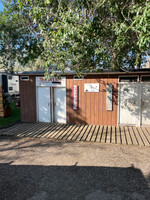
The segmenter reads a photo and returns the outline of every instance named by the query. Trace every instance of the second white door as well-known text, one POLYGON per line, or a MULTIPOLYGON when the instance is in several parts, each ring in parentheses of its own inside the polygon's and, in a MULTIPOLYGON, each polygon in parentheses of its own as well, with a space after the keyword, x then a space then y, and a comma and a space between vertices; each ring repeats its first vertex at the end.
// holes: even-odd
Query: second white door
POLYGON ((58 123, 66 123, 66 88, 54 88, 54 121, 58 123))
POLYGON ((133 125, 137 124, 136 123, 136 118, 138 114, 137 99, 139 98, 138 91, 138 85, 135 83, 129 83, 127 84, 123 83, 125 84, 120 84, 120 124, 133 125))

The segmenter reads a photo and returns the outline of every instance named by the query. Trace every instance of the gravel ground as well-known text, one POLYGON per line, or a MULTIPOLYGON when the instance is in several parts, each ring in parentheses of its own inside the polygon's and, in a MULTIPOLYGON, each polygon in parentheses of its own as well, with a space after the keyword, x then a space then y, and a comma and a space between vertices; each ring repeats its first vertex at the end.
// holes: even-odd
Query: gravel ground
POLYGON ((5 137, 0 137, 0 200, 150 200, 150 147, 141 147, 122 145, 103 144, 82 142, 59 142, 46 139, 23 138, 5 137))

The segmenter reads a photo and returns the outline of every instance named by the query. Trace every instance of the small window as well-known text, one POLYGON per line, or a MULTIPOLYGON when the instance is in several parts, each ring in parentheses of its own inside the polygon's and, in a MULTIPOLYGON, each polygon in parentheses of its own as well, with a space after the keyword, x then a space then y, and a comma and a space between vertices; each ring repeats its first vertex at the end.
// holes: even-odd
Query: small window
POLYGON ((11 80, 12 80, 12 76, 8 76, 8 79, 11 80))
POLYGON ((29 76, 21 76, 20 80, 24 81, 28 81, 29 80, 29 76))
POLYGON ((13 89, 13 87, 9 87, 9 91, 12 91, 13 89))
POLYGON ((150 82, 150 76, 142 76, 142 82, 150 82))
POLYGON ((119 82, 137 82, 137 77, 120 77, 119 80, 119 82))
POLYGON ((61 84, 61 82, 59 81, 52 81, 52 84, 61 84))

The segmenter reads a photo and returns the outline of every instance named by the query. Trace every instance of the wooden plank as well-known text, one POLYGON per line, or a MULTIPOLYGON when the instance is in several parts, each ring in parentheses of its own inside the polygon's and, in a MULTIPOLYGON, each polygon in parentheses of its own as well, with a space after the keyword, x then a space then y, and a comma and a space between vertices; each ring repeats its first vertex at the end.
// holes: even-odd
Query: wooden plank
POLYGON ((52 132, 52 134, 48 135, 51 137, 49 138, 54 138, 60 131, 64 130, 64 129, 67 125, 68 124, 63 124, 63 125, 59 127, 56 131, 52 132))
POLYGON ((45 123, 45 125, 42 129, 41 131, 38 131, 32 135, 32 137, 36 137, 41 138, 43 134, 47 133, 50 129, 51 131, 51 132, 57 128, 59 126, 55 123, 53 124, 49 124, 45 123))
POLYGON ((66 134, 61 137, 61 139, 66 140, 73 132, 79 125, 73 125, 73 126, 66 134))
POLYGON ((17 130, 18 132, 18 128, 19 130, 22 126, 23 128, 26 127, 26 124, 22 123, 20 124, 18 124, 13 127, 8 128, 10 129, 5 129, 0 133, 3 135, 11 135, 15 133, 17 130))
POLYGON ((43 138, 47 138, 51 137, 52 134, 56 131, 57 131, 58 128, 59 130, 59 125, 57 123, 53 123, 49 126, 51 127, 49 127, 44 131, 42 131, 44 132, 39 135, 38 136, 38 137, 43 138))
POLYGON ((122 145, 123 144, 127 144, 127 143, 124 131, 124 127, 122 126, 120 126, 121 136, 122 145))
POLYGON ((78 131, 71 139, 72 140, 76 140, 81 133, 85 126, 86 125, 81 125, 78 131))
POLYGON ((88 125, 88 127, 82 138, 79 140, 84 141, 85 141, 88 136, 88 134, 89 134, 92 127, 92 125, 88 125))
POLYGON ((103 143, 107 142, 106 141, 107 131, 108 127, 106 126, 104 126, 104 127, 101 140, 100 142, 103 143))
POLYGON ((1 129, 0 130, 0 135, 2 134, 6 134, 4 133, 8 132, 13 129, 21 125, 23 125, 23 123, 20 123, 16 124, 12 126, 1 129))
POLYGON ((150 130, 147 129, 147 127, 143 127, 145 131, 147 134, 146 134, 149 141, 150 141, 150 130))
POLYGON ((42 129, 40 128, 44 126, 44 123, 33 123, 29 125, 28 125, 26 129, 24 131, 20 131, 15 135, 18 136, 27 137, 31 137, 35 132, 36 131, 42 129))
POLYGON ((77 141, 80 141, 81 139, 84 135, 84 133, 85 135, 88 128, 88 124, 87 126, 86 124, 81 132, 76 138, 77 141))
POLYGON ((119 126, 120 137, 120 141, 122 145, 123 144, 122 141, 123 143, 122 138, 121 131, 121 127, 119 126))
POLYGON ((115 127, 116 137, 116 142, 117 144, 121 144, 121 138, 120 133, 119 126, 117 126, 115 127))
POLYGON ((32 135, 34 131, 40 128, 43 124, 44 123, 35 123, 37 124, 33 123, 28 123, 28 126, 26 127, 27 128, 21 131, 17 131, 19 132, 15 134, 17 135, 15 136, 20 137, 26 137, 31 136, 31 133, 32 135))
POLYGON ((27 134, 29 130, 33 127, 35 127, 35 123, 23 123, 24 125, 24 127, 19 128, 15 131, 14 135, 17 137, 22 137, 23 136, 24 138, 24 132, 27 132, 27 134))
POLYGON ((19 136, 24 132, 28 130, 31 126, 35 126, 34 125, 33 123, 21 123, 24 125, 20 127, 18 127, 14 130, 13 131, 11 134, 12 135, 14 135, 18 137, 19 136))
POLYGON ((144 136, 145 134, 145 138, 146 138, 148 142, 147 146, 149 146, 150 144, 150 136, 147 131, 145 127, 141 127, 141 131, 142 129, 144 136))
POLYGON ((35 125, 35 128, 32 133, 31 133, 29 137, 33 137, 40 134, 41 132, 45 130, 47 126, 46 123, 40 123, 40 127, 38 129, 35 125))
POLYGON ((67 129, 63 132, 61 133, 63 134, 58 135, 56 138, 60 140, 66 135, 67 135, 68 132, 71 132, 69 131, 75 128, 75 125, 69 125, 67 129))
POLYGON ((58 139, 63 135, 69 131, 67 130, 71 130, 69 129, 74 125, 66 125, 66 127, 60 131, 54 136, 53 135, 53 139, 58 139))
POLYGON ((72 132, 66 139, 69 140, 71 140, 79 130, 81 126, 82 125, 77 125, 77 126, 72 132))
POLYGON ((31 137, 34 137, 43 138, 44 135, 45 137, 45 134, 52 130, 55 126, 56 128, 56 123, 43 123, 45 124, 44 128, 43 128, 38 132, 32 134, 31 137))
POLYGON ((94 131, 96 127, 96 125, 93 125, 89 133, 87 139, 86 137, 86 141, 90 141, 93 135, 94 131))
POLYGON ((132 141, 130 135, 128 127, 124 127, 124 129, 126 137, 127 143, 128 145, 132 145, 132 141))
POLYGON ((112 126, 112 132, 111 143, 113 144, 117 143, 116 138, 116 131, 114 126, 112 126))
POLYGON ((144 146, 144 144, 138 132, 136 127, 133 127, 133 130, 137 139, 138 143, 140 146, 144 146))
POLYGON ((150 137, 150 127, 145 127, 146 130, 150 137))
POLYGON ((34 124, 32 123, 24 123, 24 126, 20 127, 19 129, 19 126, 16 130, 9 134, 10 135, 20 136, 21 135, 26 131, 32 126, 34 126, 34 124))
POLYGON ((104 126, 100 126, 99 130, 97 135, 96 142, 100 142, 102 137, 104 126))
POLYGON ((149 146, 149 141, 148 143, 147 139, 144 134, 141 128, 142 127, 137 127, 137 130, 145 146, 149 146))
POLYGON ((100 127, 101 126, 97 125, 92 136, 91 141, 94 142, 96 141, 98 133, 98 131, 100 127))
POLYGON ((132 139, 132 144, 137 145, 138 145, 137 138, 136 139, 135 135, 133 131, 133 128, 132 127, 128 127, 130 134, 130 135, 132 139))
POLYGON ((111 126, 108 126, 107 129, 107 134, 105 140, 105 142, 109 144, 111 141, 111 126))

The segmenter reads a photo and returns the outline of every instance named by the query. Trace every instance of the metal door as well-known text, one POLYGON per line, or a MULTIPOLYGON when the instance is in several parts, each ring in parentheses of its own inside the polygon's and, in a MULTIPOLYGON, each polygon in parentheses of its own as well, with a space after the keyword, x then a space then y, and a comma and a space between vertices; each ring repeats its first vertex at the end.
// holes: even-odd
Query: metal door
POLYGON ((50 105, 50 88, 48 87, 39 87, 38 90, 38 110, 39 118, 39 122, 51 122, 51 116, 50 112, 51 114, 50 105))
POLYGON ((150 125, 150 83, 142 83, 142 98, 141 107, 141 111, 142 125, 150 125))
POLYGON ((138 114, 137 102, 138 94, 138 84, 136 83, 120 83, 119 85, 120 89, 119 101, 119 118, 120 116, 119 123, 122 124, 131 125, 135 125, 136 123, 136 117, 138 114))
POLYGON ((54 88, 54 121, 58 123, 66 123, 66 88, 54 88))

